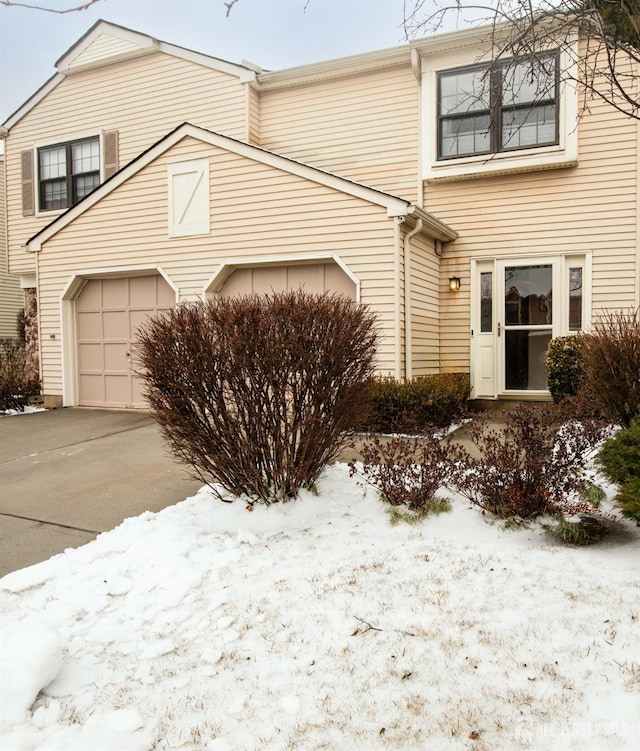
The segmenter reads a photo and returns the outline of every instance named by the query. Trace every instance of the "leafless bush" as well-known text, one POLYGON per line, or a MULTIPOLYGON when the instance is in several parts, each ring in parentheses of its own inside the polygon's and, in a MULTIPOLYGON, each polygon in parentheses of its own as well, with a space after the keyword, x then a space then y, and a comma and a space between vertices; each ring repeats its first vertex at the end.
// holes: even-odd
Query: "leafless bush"
POLYGON ((591 483, 585 472, 591 451, 604 436, 606 428, 603 423, 596 420, 566 420, 566 413, 553 405, 521 405, 505 414, 505 425, 500 431, 489 427, 489 416, 481 416, 463 428, 471 441, 479 450, 479 457, 475 457, 462 445, 450 447, 451 481, 458 491, 476 505, 502 518, 534 518, 544 514, 558 512, 573 513, 593 511, 593 505, 579 495, 591 483))
POLYGON ((349 463, 350 475, 362 477, 366 482, 379 490, 384 500, 393 506, 404 506, 409 510, 423 514, 448 510, 448 503, 442 499, 435 499, 435 492, 443 485, 448 473, 446 442, 441 441, 431 432, 415 438, 400 436, 386 439, 373 435, 364 440, 360 448, 362 463, 354 461, 349 463))
POLYGON ((24 343, 16 339, 8 338, 1 338, 0 343, 0 410, 12 409, 22 412, 31 398, 39 393, 40 388, 39 377, 29 375, 24 343))
POLYGON ((586 393, 607 418, 628 428, 636 415, 640 414, 640 318, 637 310, 609 312, 594 323, 592 331, 581 338, 581 352, 584 374, 584 386, 586 393))
POLYGON ((139 342, 147 400, 174 455, 192 467, 198 477, 208 483, 220 483, 230 492, 267 503, 294 497, 300 488, 313 486, 323 468, 337 454, 361 416, 366 393, 364 385, 372 378, 376 345, 375 318, 367 309, 337 295, 314 296, 300 291, 231 298, 180 308, 151 320, 141 332, 139 342))

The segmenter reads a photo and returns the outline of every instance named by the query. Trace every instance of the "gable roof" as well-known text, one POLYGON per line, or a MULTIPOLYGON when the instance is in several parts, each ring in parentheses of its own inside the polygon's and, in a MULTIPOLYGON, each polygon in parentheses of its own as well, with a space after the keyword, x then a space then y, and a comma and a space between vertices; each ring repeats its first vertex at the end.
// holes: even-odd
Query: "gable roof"
POLYGON ((238 78, 242 82, 250 82, 255 80, 260 68, 249 63, 237 64, 164 42, 142 33, 100 19, 55 62, 57 72, 2 124, 7 130, 14 126, 50 92, 68 76, 83 71, 154 53, 165 53, 238 78))
POLYGON ((432 237, 446 241, 454 239, 458 234, 445 224, 405 199, 376 189, 233 138, 185 122, 176 128, 122 168, 81 201, 56 218, 27 241, 27 249, 34 251, 41 251, 42 244, 86 211, 183 139, 189 137, 303 178, 326 186, 385 208, 389 217, 419 216, 426 223, 425 228, 432 237))

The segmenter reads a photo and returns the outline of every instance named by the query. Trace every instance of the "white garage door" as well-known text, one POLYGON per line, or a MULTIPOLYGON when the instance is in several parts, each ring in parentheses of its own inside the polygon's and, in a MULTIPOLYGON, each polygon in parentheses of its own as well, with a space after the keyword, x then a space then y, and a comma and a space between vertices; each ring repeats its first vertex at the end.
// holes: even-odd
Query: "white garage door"
POLYGON ((226 281, 221 290, 221 296, 230 296, 255 292, 260 294, 300 289, 310 293, 338 292, 356 300, 356 285, 336 263, 316 263, 314 264, 298 264, 286 266, 264 266, 236 269, 226 281))
POLYGON ((92 279, 87 282, 76 301, 79 403, 83 406, 122 408, 145 408, 140 380, 135 371, 137 367, 136 361, 135 342, 137 329, 147 318, 161 311, 171 309, 175 304, 175 293, 162 277, 157 275, 126 278, 92 279))

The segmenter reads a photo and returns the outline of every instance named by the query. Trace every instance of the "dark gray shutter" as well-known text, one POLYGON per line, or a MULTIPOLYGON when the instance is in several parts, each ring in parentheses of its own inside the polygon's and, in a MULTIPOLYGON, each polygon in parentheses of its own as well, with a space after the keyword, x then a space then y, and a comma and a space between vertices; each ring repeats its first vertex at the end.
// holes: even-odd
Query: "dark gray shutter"
POLYGON ((21 152, 21 170, 22 192, 22 216, 35 216, 35 210, 34 158, 33 149, 21 152))
POLYGON ((119 170, 119 131, 110 131, 104 133, 103 143, 104 145, 104 175, 106 180, 119 170))

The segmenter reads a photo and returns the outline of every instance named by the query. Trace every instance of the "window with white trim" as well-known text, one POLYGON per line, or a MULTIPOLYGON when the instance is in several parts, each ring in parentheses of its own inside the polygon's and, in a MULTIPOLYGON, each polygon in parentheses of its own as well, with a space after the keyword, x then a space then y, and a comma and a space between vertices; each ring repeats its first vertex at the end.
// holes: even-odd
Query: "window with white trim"
POLYGON ((558 53, 547 53, 529 60, 511 60, 489 65, 477 65, 438 73, 438 159, 443 160, 555 145, 559 143, 558 53))
POLYGON ((41 211, 69 208, 79 202, 100 185, 100 145, 98 137, 94 137, 45 147, 38 149, 38 168, 39 206, 41 211))

